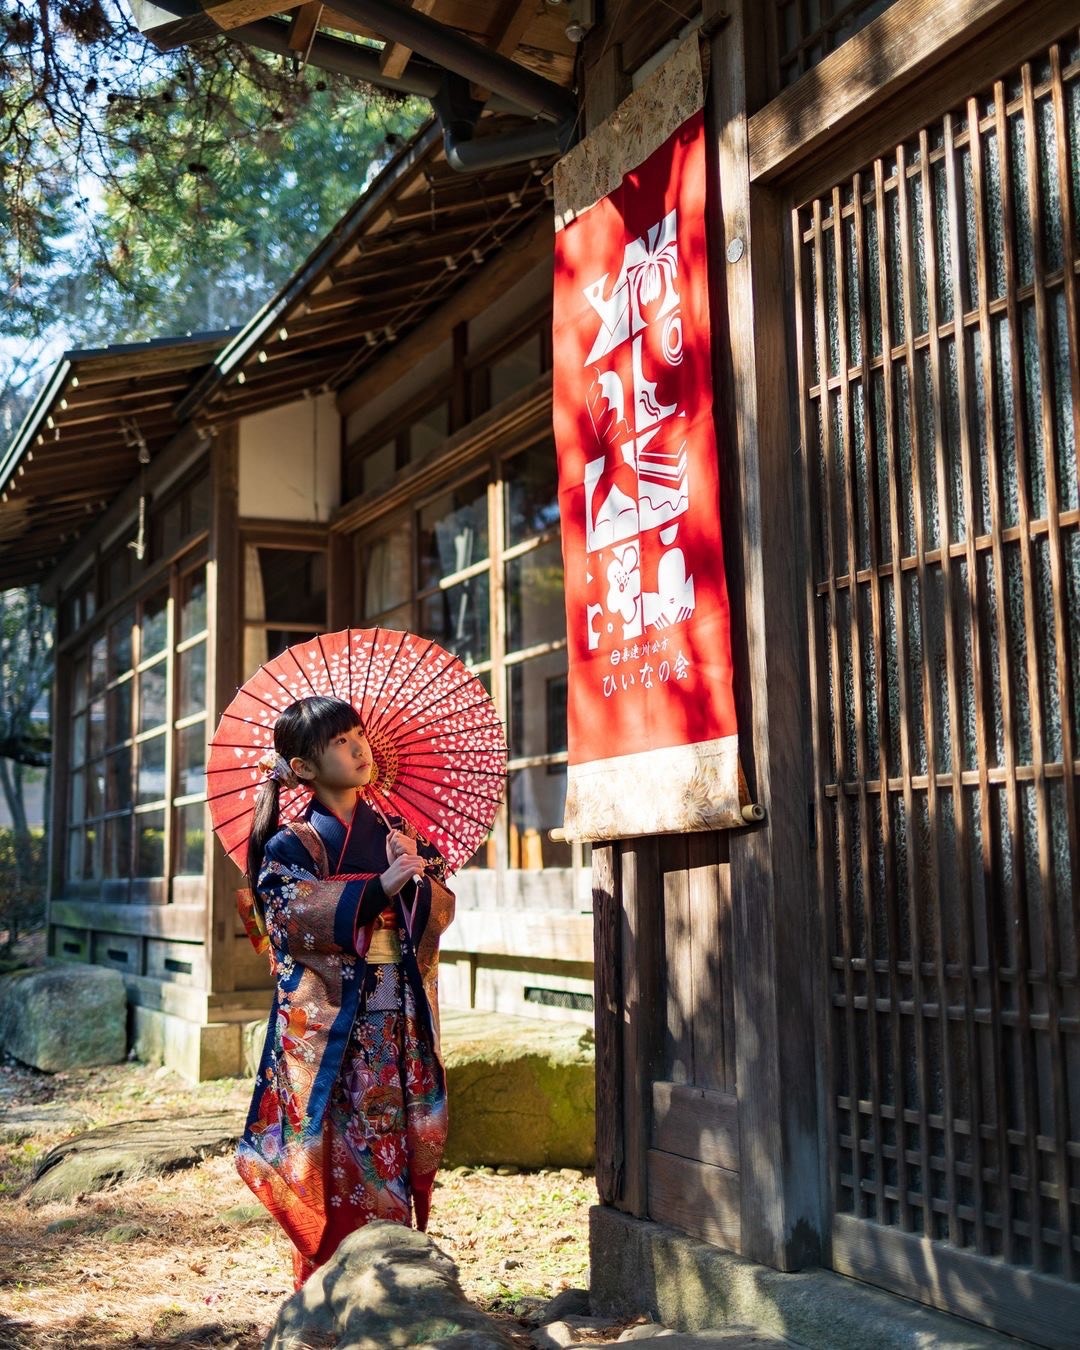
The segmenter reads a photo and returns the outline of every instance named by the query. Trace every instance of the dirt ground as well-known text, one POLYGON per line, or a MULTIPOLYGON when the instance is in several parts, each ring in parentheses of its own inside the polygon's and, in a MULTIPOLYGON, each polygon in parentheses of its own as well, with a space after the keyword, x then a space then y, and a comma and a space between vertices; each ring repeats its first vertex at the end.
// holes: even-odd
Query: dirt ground
MULTIPOLYGON (((136 1181, 68 1203, 30 1208, 18 1197, 38 1157, 74 1130, 51 1127, 16 1143, 0 1142, 0 1344, 7 1350, 100 1350, 121 1346, 152 1350, 257 1350, 291 1285, 288 1243, 239 1180, 230 1155, 208 1160, 194 1169, 136 1181)), ((528 1344, 519 1316, 567 1287, 588 1282, 587 1211, 595 1196, 592 1177, 572 1170, 507 1175, 464 1167, 442 1175, 435 1191, 429 1234, 457 1262, 465 1295, 494 1316, 522 1344, 528 1344)), ((82 1113, 86 1129, 126 1119, 170 1118, 246 1104, 250 1088, 243 1080, 226 1079, 191 1087, 170 1071, 134 1063, 53 1075, 34 1072, 8 1058, 0 1061, 0 1122, 14 1108, 44 1103, 82 1113)))

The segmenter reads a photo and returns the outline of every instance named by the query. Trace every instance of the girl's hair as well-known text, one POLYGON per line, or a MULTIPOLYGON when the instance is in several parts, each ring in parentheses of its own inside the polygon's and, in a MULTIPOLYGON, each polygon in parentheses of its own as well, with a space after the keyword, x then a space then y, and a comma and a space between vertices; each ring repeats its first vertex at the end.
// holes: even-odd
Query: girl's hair
MULTIPOLYGON (((298 757, 312 762, 320 756, 334 737, 363 725, 361 717, 350 704, 333 697, 313 696, 295 701, 281 713, 274 727, 274 749, 287 762, 298 757)), ((270 777, 258 789, 247 854, 247 879, 254 893, 256 887, 266 845, 279 828, 279 802, 280 784, 277 778, 270 777)))

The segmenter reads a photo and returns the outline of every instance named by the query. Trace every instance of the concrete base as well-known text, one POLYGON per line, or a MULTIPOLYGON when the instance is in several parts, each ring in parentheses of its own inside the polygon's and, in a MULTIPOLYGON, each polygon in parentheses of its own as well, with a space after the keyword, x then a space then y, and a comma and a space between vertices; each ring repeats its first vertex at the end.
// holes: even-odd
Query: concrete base
POLYGON ((789 1339, 812 1350, 947 1350, 1000 1350, 1025 1344, 825 1270, 785 1274, 708 1245, 663 1225, 633 1218, 607 1206, 595 1206, 590 1211, 591 1307, 598 1316, 625 1316, 644 1313, 667 1326, 686 1332, 741 1324, 789 1339))
POLYGON ((201 1025, 162 1011, 135 1005, 130 1007, 131 1026, 130 1037, 135 1058, 148 1063, 163 1064, 192 1082, 242 1074, 244 1070, 243 1043, 243 1024, 236 1022, 216 1022, 201 1025))

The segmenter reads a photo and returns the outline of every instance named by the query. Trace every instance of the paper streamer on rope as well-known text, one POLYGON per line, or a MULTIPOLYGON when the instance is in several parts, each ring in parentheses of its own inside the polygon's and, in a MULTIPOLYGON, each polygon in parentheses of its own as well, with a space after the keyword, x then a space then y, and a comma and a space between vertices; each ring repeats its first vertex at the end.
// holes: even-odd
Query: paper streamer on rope
POLYGON ((720 527, 717 449, 713 407, 705 204, 706 177, 702 74, 695 36, 557 166, 554 321, 554 413, 566 588, 569 664, 566 832, 571 837, 592 840, 742 825, 736 725, 732 694, 729 613, 720 527))

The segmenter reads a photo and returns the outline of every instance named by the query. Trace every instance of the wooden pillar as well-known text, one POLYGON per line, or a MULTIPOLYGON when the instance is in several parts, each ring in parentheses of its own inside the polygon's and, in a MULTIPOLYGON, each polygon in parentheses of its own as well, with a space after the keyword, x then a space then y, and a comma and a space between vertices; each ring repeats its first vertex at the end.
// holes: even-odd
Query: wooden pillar
MULTIPOLYGON (((210 622, 208 664, 208 722, 211 735, 237 688, 242 637, 241 578, 242 557, 239 538, 238 469, 238 433, 235 425, 221 430, 211 445, 210 460, 212 503, 207 579, 210 622)), ((230 992, 235 988, 234 963, 237 889, 243 884, 242 877, 212 833, 208 830, 206 872, 208 880, 205 931, 208 990, 215 993, 230 992)))
POLYGON ((356 560, 353 537, 342 532, 331 530, 327 536, 328 620, 328 630, 332 632, 358 623, 359 611, 358 598, 355 594, 356 560))
MULTIPOLYGON (((641 1067, 633 1061, 641 1046, 640 965, 641 949, 635 946, 635 931, 640 925, 637 908, 630 917, 624 909, 625 886, 633 887, 639 871, 632 851, 625 872, 622 866, 622 846, 615 840, 592 849, 596 1055, 596 1180, 600 1201, 643 1215, 647 1201, 647 1180, 644 1170, 648 1138, 641 1138, 651 1106, 640 1083, 641 1067), (638 1000, 633 1018, 627 1011, 627 999, 638 1000)), ((605 26, 597 26, 588 37, 583 54, 585 132, 593 131, 618 105, 631 86, 622 69, 622 48, 605 26)))
POLYGON ((724 525, 730 588, 740 749, 752 795, 768 812, 763 826, 731 834, 730 854, 735 960, 735 1008, 743 1255, 786 1271, 819 1261, 823 1226, 823 1196, 818 1124, 815 1013, 817 926, 807 833, 805 610, 794 487, 799 450, 789 424, 789 387, 783 264, 789 241, 783 200, 750 184, 746 125, 764 76, 762 16, 749 0, 705 0, 705 19, 715 21, 707 124, 714 148, 716 218, 712 221, 718 406, 730 409, 726 447, 721 451, 724 525))
POLYGON ((596 845, 592 852, 596 1087, 596 1186, 602 1204, 614 1204, 623 1193, 625 1152, 623 1132, 623 1078, 620 855, 617 845, 596 845))

